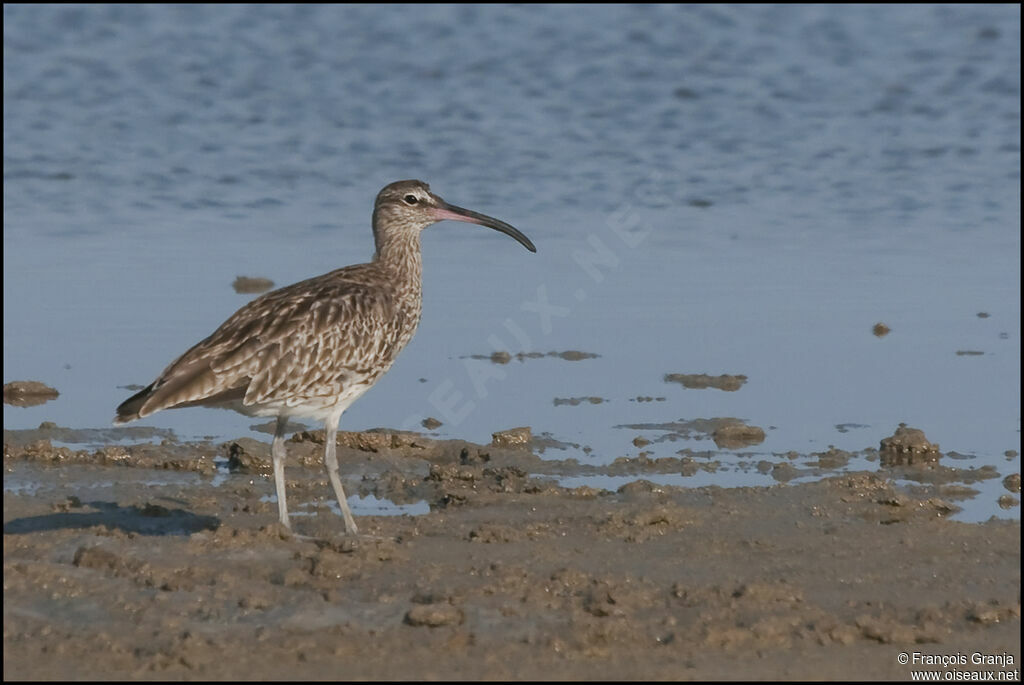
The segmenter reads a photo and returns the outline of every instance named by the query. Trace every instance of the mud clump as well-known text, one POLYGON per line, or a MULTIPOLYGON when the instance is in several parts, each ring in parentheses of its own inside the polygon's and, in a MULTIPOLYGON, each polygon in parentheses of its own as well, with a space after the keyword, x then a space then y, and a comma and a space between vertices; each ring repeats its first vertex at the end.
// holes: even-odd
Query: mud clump
POLYGON ((929 443, 922 430, 909 427, 901 423, 893 435, 887 438, 882 439, 880 445, 880 458, 882 465, 888 466, 901 465, 907 465, 936 462, 941 458, 938 444, 929 443))
POLYGON ((233 282, 232 286, 235 292, 241 294, 252 294, 261 293, 269 290, 274 287, 274 282, 270 279, 259 277, 248 277, 239 275, 233 282))
POLYGON ((474 502, 489 493, 498 494, 537 494, 550 489, 546 482, 538 478, 533 478, 524 470, 516 466, 492 467, 432 464, 423 482, 432 487, 433 493, 422 492, 428 500, 443 508, 456 507, 474 502))
POLYGON ((782 462, 772 465, 771 472, 771 477, 775 480, 782 483, 787 483, 802 474, 801 471, 788 463, 782 462))
POLYGON ((428 430, 434 430, 438 428, 444 424, 441 421, 435 418, 431 417, 426 417, 421 423, 422 426, 428 430))
POLYGON ((688 450, 682 450, 678 452, 683 455, 680 460, 680 466, 679 470, 682 476, 687 477, 691 477, 702 471, 709 473, 714 473, 720 468, 721 464, 719 461, 698 461, 691 456, 688 450))
POLYGON ((57 398, 60 394, 57 390, 39 381, 14 381, 3 385, 3 400, 5 404, 22 407, 28 407, 40 405, 57 398))
POLYGON ((998 504, 1002 509, 1006 510, 1014 508, 1020 504, 1019 500, 1015 497, 1011 495, 1002 495, 997 500, 998 504))
POLYGON ((584 396, 582 397, 560 398, 554 398, 553 402, 554 406, 568 405, 571 406, 577 406, 584 403, 599 404, 608 401, 603 398, 594 396, 584 396))
POLYGON ((851 453, 838 449, 831 445, 826 452, 818 453, 812 453, 812 456, 817 456, 818 460, 815 466, 822 469, 835 470, 845 467, 852 457, 851 453))
POLYGON ((874 325, 872 331, 875 336, 879 338, 885 337, 891 330, 885 323, 879 322, 874 325))
POLYGON ((760 444, 765 440, 765 431, 759 427, 740 423, 722 426, 714 430, 712 437, 717 447, 721 449, 731 449, 760 444))
POLYGON ((268 475, 272 470, 268 446, 264 443, 248 438, 241 438, 230 443, 227 448, 228 458, 228 468, 233 472, 268 475))
POLYGON ((1021 491, 1021 476, 1018 472, 1005 477, 1002 482, 1005 489, 1011 492, 1020 493, 1021 491))
POLYGON ((730 392, 739 390, 747 380, 747 376, 723 374, 718 376, 710 376, 706 374, 665 374, 664 382, 677 382, 689 389, 699 389, 714 388, 730 392))
POLYGON ((532 436, 531 428, 527 426, 514 428, 496 432, 492 434, 492 444, 496 447, 509 447, 520 448, 529 446, 532 436))
POLYGON ((584 352, 576 350, 569 350, 561 352, 552 352, 547 356, 553 356, 570 361, 579 361, 587 359, 598 358, 600 355, 594 353, 584 352))

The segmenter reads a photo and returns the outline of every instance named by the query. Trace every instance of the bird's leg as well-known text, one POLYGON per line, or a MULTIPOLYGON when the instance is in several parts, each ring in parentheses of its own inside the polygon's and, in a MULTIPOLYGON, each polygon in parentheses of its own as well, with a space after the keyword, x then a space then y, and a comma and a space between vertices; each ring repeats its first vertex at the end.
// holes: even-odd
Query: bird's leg
POLYGON ((272 445, 272 454, 274 474, 280 522, 286 529, 291 530, 286 500, 284 469, 286 450, 284 444, 284 436, 287 419, 283 416, 278 416, 275 434, 272 445))
POLYGON ((359 533, 347 502, 338 471, 338 464, 336 455, 337 425, 336 421, 328 419, 325 425, 325 466, 343 515, 347 534, 354 536, 359 533))

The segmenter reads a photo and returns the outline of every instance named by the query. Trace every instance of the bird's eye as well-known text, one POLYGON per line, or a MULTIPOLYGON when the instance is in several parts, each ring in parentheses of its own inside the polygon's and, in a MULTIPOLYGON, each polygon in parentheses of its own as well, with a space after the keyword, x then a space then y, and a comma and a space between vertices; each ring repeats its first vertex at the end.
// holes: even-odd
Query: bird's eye
POLYGON ((418 199, 415 195, 409 194, 403 198, 406 203, 410 205, 414 205, 418 203, 418 199))

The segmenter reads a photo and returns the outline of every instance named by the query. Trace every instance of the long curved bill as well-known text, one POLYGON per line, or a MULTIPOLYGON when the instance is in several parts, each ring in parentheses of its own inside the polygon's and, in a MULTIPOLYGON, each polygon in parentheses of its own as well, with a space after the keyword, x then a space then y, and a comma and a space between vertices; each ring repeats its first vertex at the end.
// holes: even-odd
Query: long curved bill
POLYGON ((501 232, 514 238, 531 252, 537 252, 534 244, 522 233, 510 225, 495 218, 446 203, 442 206, 433 209, 434 216, 439 220, 451 220, 472 223, 488 227, 501 232))

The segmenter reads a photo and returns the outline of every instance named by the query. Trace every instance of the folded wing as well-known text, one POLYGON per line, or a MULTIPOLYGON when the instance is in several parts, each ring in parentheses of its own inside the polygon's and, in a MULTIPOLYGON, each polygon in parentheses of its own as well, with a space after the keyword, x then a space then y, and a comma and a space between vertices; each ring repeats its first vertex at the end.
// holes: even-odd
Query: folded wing
POLYGON ((316 397, 336 397, 351 383, 395 353, 399 325, 399 313, 389 289, 376 287, 366 281, 360 271, 349 267, 343 277, 335 272, 271 292, 245 305, 208 337, 191 348, 165 369, 155 382, 120 405, 114 422, 125 423, 167 408, 196 405, 212 405, 239 401, 248 406, 273 403, 291 407, 316 397))

